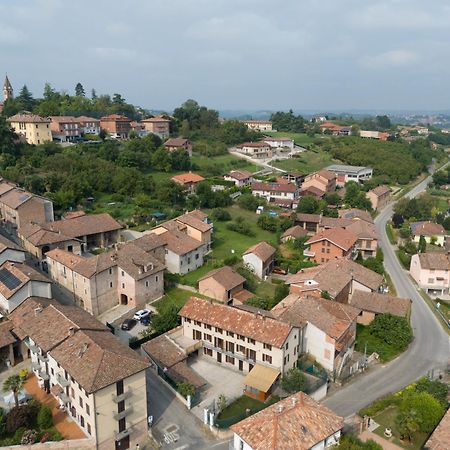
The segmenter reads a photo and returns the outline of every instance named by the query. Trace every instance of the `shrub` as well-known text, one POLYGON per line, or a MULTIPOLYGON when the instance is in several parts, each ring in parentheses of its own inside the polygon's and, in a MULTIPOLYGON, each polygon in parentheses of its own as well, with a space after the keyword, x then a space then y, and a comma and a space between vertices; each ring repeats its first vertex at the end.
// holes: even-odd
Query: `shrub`
POLYGON ((188 383, 184 382, 179 382, 181 383, 177 383, 177 390, 182 396, 186 398, 190 395, 191 397, 195 395, 195 387, 192 385, 188 383))
POLYGON ((307 382, 306 377, 300 369, 296 368, 292 368, 284 375, 281 381, 281 385, 284 390, 289 393, 295 393, 293 392, 303 391, 306 387, 307 382))
POLYGON ((31 430, 26 430, 22 435, 20 444, 24 445, 35 444, 33 443, 37 442, 38 435, 37 431, 33 430, 29 429, 31 430))
POLYGON ((37 417, 37 423, 40 429, 45 429, 50 428, 53 424, 53 420, 51 408, 45 405, 42 405, 39 410, 37 417))
POLYGON ((12 434, 16 432, 19 428, 23 427, 26 429, 31 427, 33 421, 33 417, 31 417, 30 410, 27 405, 23 405, 12 408, 7 415, 6 420, 6 431, 8 434, 12 434))
POLYGON ((388 344, 401 351, 405 349, 411 341, 413 336, 410 324, 408 322, 405 318, 394 316, 390 314, 380 314, 374 319, 368 327, 370 334, 378 338, 388 344))
POLYGON ((222 221, 227 221, 231 220, 231 217, 230 213, 226 210, 222 208, 216 208, 211 212, 210 216, 213 220, 222 221))
POLYGON ((266 203, 265 199, 258 197, 256 197, 251 194, 244 194, 239 197, 239 198, 237 202, 240 207, 251 211, 256 211, 257 207, 261 205, 265 205, 266 203))
POLYGON ((350 435, 344 435, 340 440, 339 447, 338 445, 337 450, 383 450, 381 446, 374 441, 373 440, 369 440, 365 442, 362 441, 358 438, 354 436, 350 435))
POLYGON ((19 375, 22 380, 26 380, 28 377, 28 373, 29 375, 28 369, 24 368, 19 371, 19 375))
POLYGON ((427 392, 440 402, 444 407, 447 406, 448 402, 447 400, 449 391, 449 386, 446 384, 438 380, 430 380, 424 377, 419 380, 415 386, 415 390, 418 392, 427 392))
POLYGON ((389 394, 372 403, 371 405, 359 411, 359 415, 363 417, 364 416, 368 416, 372 417, 389 406, 399 404, 401 397, 397 396, 394 394, 389 394))
POLYGON ((224 265, 231 266, 235 265, 236 264, 240 261, 240 259, 237 255, 233 255, 224 259, 224 265))
POLYGON ((226 227, 228 230, 232 231, 251 237, 255 236, 255 232, 243 221, 238 220, 241 218, 237 217, 235 221, 227 224, 226 227))

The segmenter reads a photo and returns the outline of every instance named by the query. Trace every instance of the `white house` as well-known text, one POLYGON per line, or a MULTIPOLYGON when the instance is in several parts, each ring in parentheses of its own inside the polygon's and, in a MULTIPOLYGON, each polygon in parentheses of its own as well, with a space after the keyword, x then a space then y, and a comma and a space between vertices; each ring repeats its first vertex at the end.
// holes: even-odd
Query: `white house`
POLYGON ((267 137, 262 140, 266 143, 272 148, 287 148, 291 150, 295 149, 294 148, 294 140, 290 138, 284 137, 267 137))
POLYGON ((242 187, 251 185, 253 181, 253 177, 251 172, 244 170, 234 170, 227 173, 229 174, 224 175, 224 180, 233 182, 237 187, 242 187))
POLYGON ((259 159, 270 158, 272 155, 272 151, 271 147, 267 143, 260 141, 256 142, 246 142, 235 147, 238 152, 251 157, 259 159))
POLYGON ((337 176, 337 184, 342 185, 349 181, 362 182, 366 180, 371 179, 373 174, 373 169, 369 167, 360 166, 340 165, 330 165, 325 169, 333 173, 337 176))
POLYGON ((274 255, 276 251, 274 247, 263 241, 253 246, 246 250, 243 255, 243 259, 245 266, 261 279, 265 278, 267 276, 272 272, 274 265, 274 255))
POLYGON ((415 222, 410 224, 411 231, 414 241, 418 243, 420 241, 420 237, 423 236, 428 244, 429 243, 433 242, 435 245, 444 246, 445 242, 446 232, 443 226, 439 224, 429 221, 421 221, 419 222, 415 222))
POLYGON ((294 202, 298 199, 299 192, 299 188, 293 183, 288 182, 284 183, 275 183, 257 182, 253 182, 251 186, 252 190, 252 196, 263 197, 269 202, 275 202, 280 200, 294 202))
POLYGON ((236 450, 286 449, 299 450, 316 450, 328 448, 334 445, 338 444, 344 424, 344 419, 323 405, 317 402, 303 392, 298 392, 231 426, 234 435, 231 449, 236 450))

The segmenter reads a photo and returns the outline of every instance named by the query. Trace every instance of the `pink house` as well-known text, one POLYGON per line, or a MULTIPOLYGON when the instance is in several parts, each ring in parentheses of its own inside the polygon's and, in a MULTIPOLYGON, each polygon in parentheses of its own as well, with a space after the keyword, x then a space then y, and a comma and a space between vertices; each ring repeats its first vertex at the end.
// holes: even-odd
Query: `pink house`
POLYGON ((411 256, 410 273, 420 288, 422 289, 432 296, 440 296, 449 294, 450 277, 449 273, 450 265, 450 260, 449 255, 442 253, 422 253, 411 256))

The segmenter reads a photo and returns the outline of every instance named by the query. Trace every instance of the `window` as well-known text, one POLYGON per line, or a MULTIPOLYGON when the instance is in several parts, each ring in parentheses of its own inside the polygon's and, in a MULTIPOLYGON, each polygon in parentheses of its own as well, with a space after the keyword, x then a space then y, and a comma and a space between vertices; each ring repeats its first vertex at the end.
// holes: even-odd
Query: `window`
MULTIPOLYGON (((112 272, 112 268, 109 269, 109 273, 111 276, 112 272)), ((123 272, 122 271, 122 273, 123 273, 123 272)))
POLYGON ((75 389, 71 388, 71 396, 74 400, 75 399, 75 395, 74 390, 75 389))
POLYGON ((215 327, 215 331, 220 334, 222 334, 222 329, 217 327, 215 327))
POLYGON ((202 334, 201 332, 197 330, 193 330, 193 339, 196 340, 201 340, 202 338, 202 334))
POLYGON ((113 286, 113 284, 112 280, 109 284, 110 288, 114 287, 113 286))
POLYGON ((285 350, 288 350, 289 348, 289 343, 287 342, 285 346, 285 350))
POLYGON ((254 345, 255 344, 255 340, 251 338, 247 338, 248 343, 250 343, 254 345))
POLYGON ((330 251, 330 248, 327 248, 326 250, 326 254, 327 252, 329 255, 330 251))
POLYGON ((91 427, 89 423, 87 423, 87 430, 89 435, 90 435, 92 434, 91 427))
POLYGON ((272 364, 272 356, 265 354, 263 354, 262 357, 263 362, 268 362, 266 363, 272 364))
POLYGON ((54 370, 55 369, 51 368, 51 374, 54 375, 54 370))
POLYGON ((146 288, 147 287, 149 287, 149 283, 147 280, 145 283, 146 288))
POLYGON ((272 345, 264 343, 264 349, 271 350, 272 350, 272 345))
POLYGON ((187 262, 189 265, 191 263, 191 259, 192 258, 188 257, 187 262))
POLYGON ((122 278, 125 274, 123 270, 122 269, 121 273, 122 278))
POLYGON ((68 245, 67 250, 69 252, 73 252, 73 246, 72 245, 68 245))
POLYGON ((125 288, 125 284, 123 282, 122 284, 122 288, 124 289, 125 288))
POLYGON ((196 260, 200 259, 199 258, 199 254, 196 254, 195 257, 196 260))
POLYGON ((86 409, 86 412, 89 416, 90 414, 90 408, 89 404, 86 403, 85 405, 86 409))
POLYGON ((187 318, 184 318, 184 321, 187 323, 191 323, 191 319, 187 318))
POLYGON ((211 330, 212 329, 211 325, 206 324, 204 325, 205 329, 211 330))
POLYGON ((245 341, 245 337, 243 335, 237 334, 237 339, 244 341, 245 341))
POLYGON ((79 404, 82 408, 83 406, 83 400, 80 396, 79 398, 79 404))
POLYGON ((85 424, 84 417, 82 416, 80 416, 80 421, 81 427, 83 427, 84 429, 85 424))
POLYGON ((227 336, 234 337, 234 333, 229 331, 227 331, 227 336))
POLYGON ((212 342, 212 336, 209 334, 204 333, 204 340, 206 340, 210 342, 212 342))
POLYGON ((155 279, 156 284, 159 280, 159 278, 157 275, 155 278, 155 279))
POLYGON ((235 360, 236 359, 232 357, 227 355, 226 358, 226 362, 234 365, 235 360))
POLYGON ((245 347, 241 345, 237 345, 237 352, 239 352, 245 354, 246 349, 245 347))
POLYGON ((200 322, 196 320, 194 320, 194 325, 201 327, 201 322, 200 322))
POLYGON ((325 253, 325 248, 321 248, 321 253, 325 253))
POLYGON ((119 420, 119 432, 122 432, 126 430, 126 422, 125 418, 123 418, 119 420))
POLYGON ((207 348, 203 348, 203 352, 204 354, 212 357, 213 355, 212 349, 207 348))

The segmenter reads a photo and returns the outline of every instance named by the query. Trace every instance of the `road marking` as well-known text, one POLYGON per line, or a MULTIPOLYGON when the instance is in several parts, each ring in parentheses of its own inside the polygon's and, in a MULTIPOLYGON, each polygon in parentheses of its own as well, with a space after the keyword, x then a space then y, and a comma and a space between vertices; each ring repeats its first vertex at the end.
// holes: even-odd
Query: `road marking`
POLYGON ((184 445, 180 447, 178 447, 175 449, 173 450, 183 450, 189 447, 187 446, 189 445, 184 445))

